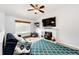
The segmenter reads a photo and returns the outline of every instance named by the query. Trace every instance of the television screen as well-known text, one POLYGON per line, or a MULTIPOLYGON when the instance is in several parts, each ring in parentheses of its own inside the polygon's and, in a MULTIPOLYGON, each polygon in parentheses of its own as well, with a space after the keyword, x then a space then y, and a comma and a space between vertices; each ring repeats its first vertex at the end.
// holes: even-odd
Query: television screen
POLYGON ((43 26, 46 27, 53 26, 51 27, 56 27, 56 17, 51 17, 53 18, 47 18, 42 20, 43 26))

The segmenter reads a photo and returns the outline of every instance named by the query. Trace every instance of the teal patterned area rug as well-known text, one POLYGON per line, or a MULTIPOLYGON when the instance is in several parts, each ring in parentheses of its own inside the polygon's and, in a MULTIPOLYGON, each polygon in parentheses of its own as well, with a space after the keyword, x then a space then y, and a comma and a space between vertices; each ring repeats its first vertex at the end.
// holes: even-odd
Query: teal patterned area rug
POLYGON ((40 40, 34 43, 32 43, 31 50, 31 55, 79 55, 79 51, 77 50, 72 49, 61 45, 50 42, 44 39, 45 40, 41 39, 43 40, 40 40))

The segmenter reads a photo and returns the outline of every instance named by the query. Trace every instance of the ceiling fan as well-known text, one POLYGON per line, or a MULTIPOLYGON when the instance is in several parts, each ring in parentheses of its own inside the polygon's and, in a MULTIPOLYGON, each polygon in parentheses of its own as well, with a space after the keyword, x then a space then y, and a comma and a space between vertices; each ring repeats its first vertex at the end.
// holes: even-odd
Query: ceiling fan
POLYGON ((40 6, 39 4, 31 4, 29 5, 34 8, 26 10, 29 11, 34 11, 36 15, 38 12, 44 13, 44 11, 42 9, 46 7, 43 5, 40 6))

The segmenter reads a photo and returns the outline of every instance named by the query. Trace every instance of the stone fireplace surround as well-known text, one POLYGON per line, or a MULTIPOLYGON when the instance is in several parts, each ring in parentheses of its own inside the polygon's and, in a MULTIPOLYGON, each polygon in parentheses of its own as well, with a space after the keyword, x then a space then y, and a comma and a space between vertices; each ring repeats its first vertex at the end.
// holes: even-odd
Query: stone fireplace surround
POLYGON ((58 35, 58 29, 54 27, 43 27, 41 30, 40 38, 41 37, 45 38, 44 37, 45 32, 52 32, 52 39, 55 38, 57 42, 58 40, 59 42, 58 35))
POLYGON ((36 31, 38 34, 39 39, 40 38, 44 38, 45 31, 46 32, 52 32, 52 39, 54 37, 58 43, 60 41, 59 38, 59 32, 58 28, 54 27, 40 27, 42 28, 37 28, 36 31))
POLYGON ((44 38, 45 32, 52 32, 52 37, 58 38, 58 29, 57 28, 45 27, 47 28, 43 28, 41 31, 41 34, 44 38))

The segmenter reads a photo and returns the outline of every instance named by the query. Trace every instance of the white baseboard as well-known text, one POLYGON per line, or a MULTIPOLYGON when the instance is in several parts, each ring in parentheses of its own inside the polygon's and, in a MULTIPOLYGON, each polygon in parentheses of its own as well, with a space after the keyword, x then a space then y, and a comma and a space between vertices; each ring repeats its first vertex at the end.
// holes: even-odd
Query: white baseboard
POLYGON ((72 49, 79 50, 79 47, 72 45, 65 43, 57 43, 66 47, 68 47, 72 49))
POLYGON ((68 47, 72 49, 79 50, 79 47, 72 45, 65 43, 60 42, 62 43, 59 42, 55 42, 47 40, 48 41, 54 43, 58 43, 56 44, 62 45, 66 47, 68 47))

